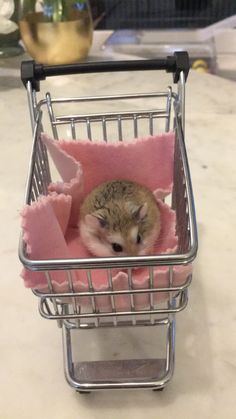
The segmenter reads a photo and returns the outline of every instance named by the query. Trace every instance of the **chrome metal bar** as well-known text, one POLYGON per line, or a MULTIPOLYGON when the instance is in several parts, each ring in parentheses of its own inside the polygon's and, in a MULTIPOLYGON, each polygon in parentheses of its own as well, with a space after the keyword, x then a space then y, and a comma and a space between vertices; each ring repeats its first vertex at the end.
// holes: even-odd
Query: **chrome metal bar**
POLYGON ((197 229, 196 220, 194 200, 191 180, 189 167, 184 139, 184 136, 181 124, 180 118, 176 115, 176 129, 179 143, 179 147, 182 159, 183 168, 186 185, 186 193, 187 197, 189 218, 190 236, 190 242, 191 252, 196 256, 198 245, 197 229))
POLYGON ((38 161, 40 166, 40 170, 42 181, 42 191, 44 195, 47 195, 48 177, 48 172, 45 160, 45 155, 44 155, 41 141, 38 141, 38 154, 39 158, 38 161))
POLYGON ((172 377, 174 372, 175 356, 175 342, 176 326, 176 322, 174 317, 173 317, 170 322, 168 326, 167 335, 167 352, 166 365, 166 369, 168 377, 169 382, 172 377))
MULTIPOLYGON (((173 268, 171 265, 169 268, 169 288, 172 288, 173 286, 173 277, 174 275, 173 268)), ((169 291, 168 307, 171 308, 172 308, 173 304, 173 298, 174 300, 173 293, 174 292, 169 291)))
MULTIPOLYGON (((91 272, 89 269, 86 273, 87 275, 88 284, 91 300, 92 310, 95 317, 96 315, 97 317, 98 312, 97 310, 95 297, 90 293, 94 293, 93 285, 92 281, 91 272)), ((99 319, 96 317, 95 320, 95 324, 97 328, 99 325, 99 319)), ((83 317, 87 317, 87 314, 83 316, 83 317)), ((82 318, 82 314, 81 317, 82 318)))
MULTIPOLYGON (((37 156, 36 149, 36 140, 39 144, 38 137, 39 133, 42 128, 42 112, 37 104, 37 99, 35 90, 32 89, 32 86, 30 82, 27 83, 27 87, 28 103, 30 112, 31 124, 33 132, 33 147, 31 155, 30 164, 31 170, 33 163, 35 166, 35 161, 37 156)), ((44 150, 43 155, 43 161, 45 162, 47 170, 47 173, 50 174, 48 163, 48 159, 46 157, 46 153, 44 150)), ((38 151, 42 150, 43 152, 43 148, 38 148, 38 151)))
MULTIPOLYGON (((168 94, 168 92, 148 92, 144 93, 138 93, 126 94, 98 96, 89 96, 79 97, 57 98, 52 98, 51 102, 54 103, 58 103, 83 102, 104 101, 116 101, 119 99, 123 100, 126 99, 132 99, 155 98, 166 97, 168 94)), ((46 102, 43 98, 39 103, 41 105, 46 102)))
POLYGON ((73 119, 71 121, 71 129, 72 139, 75 140, 76 140, 76 136, 75 123, 73 119))
MULTIPOLYGON (((150 267, 149 270, 150 291, 151 290, 154 288, 154 282, 153 267, 150 267)), ((154 307, 153 293, 151 291, 150 293, 150 310, 153 311, 154 307)), ((150 318, 151 324, 154 324, 155 320, 153 316, 150 313, 150 318)))
POLYGON ((71 272, 68 269, 67 274, 68 287, 71 294, 72 292, 72 297, 71 297, 73 305, 73 312, 74 314, 78 314, 76 299, 76 298, 77 297, 73 296, 74 292, 74 290, 72 278, 71 272))
MULTIPOLYGON (((67 274, 68 286, 71 293, 74 294, 74 289, 73 285, 72 276, 70 271, 67 271, 67 274)), ((73 310, 73 314, 80 314, 80 307, 77 303, 76 301, 76 297, 72 296, 72 302, 73 310)), ((80 327, 80 319, 76 319, 77 328, 78 327, 80 327)))
POLYGON ((181 293, 180 298, 180 304, 184 303, 185 304, 187 305, 188 301, 188 291, 187 289, 182 292, 184 293, 181 293))
MULTIPOLYGON (((131 313, 134 313, 135 311, 134 298, 134 294, 132 293, 133 289, 132 278, 132 269, 130 268, 128 268, 128 283, 129 291, 131 291, 129 295, 130 295, 130 299, 131 313)), ((134 326, 136 323, 136 318, 135 316, 131 318, 134 326)))
POLYGON ((40 189, 39 191, 37 179, 35 176, 35 173, 34 176, 32 180, 32 189, 34 193, 35 198, 37 199, 40 194, 40 189))
MULTIPOLYGON (((88 137, 89 140, 92 141, 92 136, 91 127, 90 118, 86 118, 87 133, 88 137)), ((74 120, 76 119, 74 118, 73 118, 74 120)))
MULTIPOLYGON (((165 325, 169 324, 169 319, 167 316, 166 318, 156 319, 152 324, 149 319, 141 319, 137 318, 135 326, 137 327, 158 326, 165 325)), ((131 320, 127 320, 120 318, 118 324, 117 322, 116 328, 118 328, 129 327, 134 326, 131 320)), ((68 319, 64 319, 63 322, 67 328, 73 329, 77 329, 78 328, 74 320, 68 319)), ((88 323, 80 321, 80 325, 79 328, 82 329, 91 329, 96 328, 94 322, 90 322, 88 323)), ((113 328, 114 326, 114 321, 103 321, 103 323, 100 319, 100 327, 105 328, 113 328)))
POLYGON ((135 114, 133 115, 134 129, 134 138, 137 138, 138 136, 138 125, 137 114, 135 114))
POLYGON ((181 71, 179 80, 178 84, 178 88, 179 106, 179 115, 181 118, 182 131, 184 135, 185 129, 185 78, 184 73, 185 72, 181 71))
MULTIPOLYGON (((193 261, 196 255, 197 248, 194 241, 193 238, 191 242, 192 246, 189 251, 183 254, 182 253, 174 254, 167 254, 152 256, 124 257, 104 257, 98 258, 68 259, 33 260, 28 258, 24 251, 23 247, 20 248, 19 256, 22 263, 27 269, 40 271, 49 270, 81 269, 97 269, 137 267, 152 266, 181 265, 185 265, 193 261)), ((193 229, 193 221, 190 232, 192 235, 193 229)))
POLYGON ((35 196, 36 199, 38 195, 37 196, 38 191, 36 185, 35 186, 34 173, 35 161, 37 154, 36 155, 37 150, 37 147, 36 147, 40 129, 42 116, 42 111, 40 111, 37 115, 36 119, 36 123, 34 123, 33 142, 32 144, 31 155, 29 163, 28 173, 27 177, 26 186, 25 200, 25 204, 30 204, 30 203, 32 196, 32 191, 34 192, 35 196))
POLYGON ((170 119, 171 111, 172 95, 172 89, 169 85, 168 89, 168 93, 166 107, 166 112, 168 115, 167 120, 166 118, 166 123, 165 130, 167 133, 170 129, 170 119))
POLYGON ((42 129, 42 126, 40 120, 39 120, 35 123, 38 124, 39 124, 38 136, 37 141, 37 146, 42 160, 42 164, 44 177, 46 189, 48 185, 51 181, 50 169, 49 164, 46 146, 43 143, 40 137, 40 133, 42 129))
POLYGON ((106 122, 106 118, 104 117, 102 117, 102 123, 103 135, 103 139, 106 143, 107 141, 107 133, 106 122))
POLYGON ((56 119, 55 118, 52 106, 52 102, 50 93, 46 93, 46 99, 48 111, 49 116, 51 124, 53 134, 54 138, 58 140, 59 139, 58 134, 57 128, 55 124, 56 119))
POLYGON ((34 132, 36 119, 36 98, 33 91, 31 82, 28 81, 26 86, 27 92, 28 104, 30 116, 32 131, 33 132, 34 132))
MULTIPOLYGON (((47 300, 45 299, 44 303, 47 311, 49 315, 53 315, 52 311, 51 310, 47 300)), ((40 300, 39 303, 40 305, 40 300)))
POLYGON ((32 187, 31 193, 29 198, 30 202, 30 203, 36 201, 37 197, 37 196, 34 189, 32 187))
MULTIPOLYGON (((110 290, 113 293, 110 295, 112 311, 114 314, 116 311, 115 302, 113 292, 114 291, 113 287, 112 274, 110 269, 108 269, 107 272, 108 278, 108 282, 110 290)), ((114 316, 113 321, 114 326, 117 326, 117 318, 118 317, 114 316)))
POLYGON ((119 114, 117 118, 118 128, 118 140, 121 141, 123 140, 122 129, 122 122, 121 117, 119 114))
POLYGON ((72 354, 71 337, 70 330, 66 328, 64 323, 63 322, 62 333, 63 352, 64 364, 64 372, 66 377, 69 377, 73 375, 74 371, 74 366, 72 358, 72 354))
POLYGON ((183 209, 183 204, 184 196, 186 192, 186 188, 184 178, 184 173, 183 168, 180 151, 178 138, 176 138, 175 144, 174 157, 173 180, 172 204, 172 208, 175 210, 176 216, 176 232, 178 236, 178 248, 180 252, 184 252, 187 248, 183 246, 183 232, 186 226, 182 219, 182 215, 185 211, 186 205, 183 209))
MULTIPOLYGON (((58 310, 58 308, 56 300, 54 297, 51 297, 51 299, 53 306, 55 312, 57 317, 58 322, 58 326, 61 327, 62 325, 61 320, 61 316, 58 310)), ((52 284, 50 272, 47 272, 46 270, 45 274, 47 281, 48 287, 50 292, 52 293, 54 292, 53 288, 53 284, 52 284)), ((41 307, 39 305, 39 311, 41 307)))
MULTIPOLYGON (((60 116, 56 117, 56 122, 55 120, 54 125, 61 125, 66 123, 70 123, 71 119, 77 122, 82 121, 86 122, 89 117, 89 121, 101 121, 104 117, 110 121, 115 121, 122 116, 122 120, 125 119, 129 119, 134 120, 134 113, 130 111, 124 111, 122 112, 111 112, 113 113, 108 112, 89 114, 85 114, 81 115, 72 114, 65 116, 60 116)), ((167 118, 168 116, 165 109, 159 111, 155 109, 150 110, 141 110, 135 114, 137 119, 145 118, 149 118, 151 112, 154 118, 167 118)))
MULTIPOLYGON (((144 310, 122 311, 117 311, 116 314, 117 317, 131 316, 134 317, 134 326, 136 323, 136 316, 156 314, 166 314, 177 313, 181 311, 186 307, 187 303, 187 294, 183 292, 181 296, 181 300, 180 301, 182 305, 180 305, 174 308, 161 308, 152 310, 148 309, 144 310)), ((79 319, 86 318, 90 319, 91 318, 97 320, 101 318, 107 318, 115 316, 113 312, 95 312, 91 313, 69 314, 56 314, 50 317, 43 309, 45 297, 41 297, 39 310, 42 317, 50 319, 74 319, 78 318, 79 319)), ((91 299, 95 297, 91 297, 91 299)))
MULTIPOLYGON (((186 280, 184 284, 179 286, 170 288, 171 287, 165 287, 153 288, 151 291, 149 288, 145 289, 132 289, 132 294, 135 295, 135 294, 158 293, 164 293, 172 291, 176 293, 184 290, 190 285, 191 281, 191 275, 189 275, 186 280)), ((85 292, 75 292, 72 294, 76 297, 91 297, 91 295, 95 297, 96 296, 125 295, 129 295, 131 292, 129 289, 125 289, 127 290, 113 290, 112 292, 108 290, 100 291, 95 291, 91 292, 90 290, 85 292)), ((52 294, 47 293, 43 293, 37 290, 34 290, 35 295, 39 297, 50 297, 52 296, 52 294)), ((58 298, 66 297, 67 298, 71 297, 71 293, 55 293, 57 294, 53 294, 53 297, 54 296, 58 298)), ((90 275, 91 277, 91 272, 90 275)))
POLYGON ((149 118, 149 129, 150 135, 153 135, 153 115, 154 114, 150 113, 149 118))
POLYGON ((42 169, 40 166, 40 161, 39 163, 38 157, 35 161, 35 165, 34 172, 36 173, 34 173, 37 185, 37 188, 40 195, 44 192, 43 187, 44 181, 42 169))

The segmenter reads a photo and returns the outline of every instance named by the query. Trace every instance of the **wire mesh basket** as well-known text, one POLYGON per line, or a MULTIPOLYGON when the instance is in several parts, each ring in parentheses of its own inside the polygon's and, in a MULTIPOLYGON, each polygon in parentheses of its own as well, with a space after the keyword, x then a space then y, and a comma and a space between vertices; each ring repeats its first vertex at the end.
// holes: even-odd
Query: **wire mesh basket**
POLYGON ((54 176, 53 164, 41 136, 42 131, 51 129, 54 139, 62 138, 65 134, 76 141, 78 137, 94 141, 99 138, 108 143, 111 137, 115 143, 124 141, 128 138, 165 132, 173 129, 175 133, 174 166, 173 171, 173 189, 169 199, 169 204, 176 214, 176 230, 178 237, 178 249, 173 253, 133 257, 76 258, 44 259, 32 260, 27 252, 27 247, 22 235, 20 240, 19 257, 26 270, 44 273, 48 289, 33 289, 33 293, 38 297, 40 314, 46 319, 56 319, 63 332, 64 366, 67 380, 71 386, 81 393, 104 389, 137 388, 163 389, 173 375, 175 346, 175 314, 187 307, 188 289, 192 279, 191 264, 197 253, 197 231, 192 188, 184 138, 185 92, 185 83, 189 69, 188 55, 184 52, 178 52, 166 59, 117 62, 89 63, 60 66, 43 66, 31 61, 22 63, 22 80, 27 90, 33 135, 33 143, 26 192, 26 204, 31 205, 42 195, 48 195, 48 187, 54 176), (172 72, 174 81, 178 85, 175 93, 170 86, 163 92, 156 92, 115 95, 66 98, 53 98, 49 92, 44 99, 37 101, 37 92, 40 87, 40 81, 49 76, 80 73, 147 70, 151 69, 172 72), (110 333, 126 328, 142 330, 144 326, 161 330, 163 351, 161 357, 149 358, 110 360, 91 360, 87 361, 75 360, 73 346, 77 345, 84 330, 106 330, 110 333), (113 268, 125 270, 127 277, 127 286, 123 289, 115 289, 112 274, 113 268), (85 270, 87 280, 87 288, 83 291, 75 289, 73 281, 74 270, 85 270), (134 287, 134 276, 136 268, 144 268, 148 273, 148 281, 144 287, 134 287), (60 292, 56 289, 52 279, 53 273, 63 271, 66 276, 67 288, 60 292), (103 270, 107 285, 106 289, 100 290, 95 289, 93 279, 98 270, 103 270), (159 286, 155 281, 155 269, 165 270, 166 285, 159 286), (99 112, 83 112, 84 103, 95 104, 99 112), (180 269, 184 269, 186 274, 182 283, 176 282, 180 269), (126 301, 125 305, 119 305, 117 301, 126 301), (104 305, 101 301, 109 302, 104 305), (143 110, 144 99, 146 104, 143 110))

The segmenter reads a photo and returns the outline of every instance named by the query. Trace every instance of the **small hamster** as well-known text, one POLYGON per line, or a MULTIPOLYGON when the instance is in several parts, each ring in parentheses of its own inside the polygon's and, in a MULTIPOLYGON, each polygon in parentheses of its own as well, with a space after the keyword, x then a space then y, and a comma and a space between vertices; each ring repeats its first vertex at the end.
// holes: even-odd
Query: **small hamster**
POLYGON ((103 183, 90 192, 82 204, 80 211, 80 219, 79 226, 81 239, 92 255, 100 257, 123 256, 137 256, 150 254, 153 251, 154 245, 160 233, 160 211, 154 196, 150 190, 139 184, 131 181, 123 180, 114 180, 103 183))

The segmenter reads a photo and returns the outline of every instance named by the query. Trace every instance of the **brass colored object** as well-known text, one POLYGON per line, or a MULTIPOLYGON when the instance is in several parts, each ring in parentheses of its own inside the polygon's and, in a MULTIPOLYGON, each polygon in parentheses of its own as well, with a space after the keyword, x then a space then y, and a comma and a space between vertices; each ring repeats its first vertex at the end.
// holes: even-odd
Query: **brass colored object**
POLYGON ((22 39, 26 49, 33 59, 40 63, 47 64, 64 64, 78 61, 86 57, 92 44, 93 30, 93 23, 88 1, 84 0, 77 1, 71 0, 47 0, 42 1, 30 0, 22 0, 19 7, 19 26, 22 39))

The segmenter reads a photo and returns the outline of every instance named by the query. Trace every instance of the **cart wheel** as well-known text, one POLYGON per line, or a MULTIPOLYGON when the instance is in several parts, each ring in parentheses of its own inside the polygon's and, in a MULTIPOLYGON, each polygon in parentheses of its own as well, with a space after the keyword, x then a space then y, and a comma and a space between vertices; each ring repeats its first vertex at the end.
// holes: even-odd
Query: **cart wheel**
POLYGON ((153 389, 154 392, 161 391, 165 390, 164 389, 164 387, 161 388, 153 389))
POLYGON ((92 392, 88 391, 83 391, 77 390, 75 391, 81 394, 89 394, 92 392))

